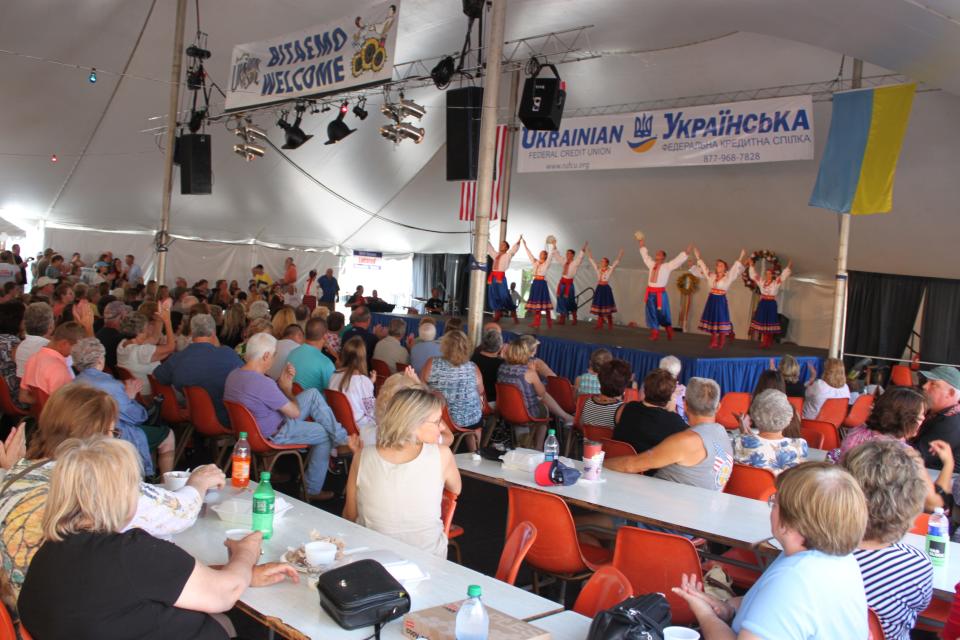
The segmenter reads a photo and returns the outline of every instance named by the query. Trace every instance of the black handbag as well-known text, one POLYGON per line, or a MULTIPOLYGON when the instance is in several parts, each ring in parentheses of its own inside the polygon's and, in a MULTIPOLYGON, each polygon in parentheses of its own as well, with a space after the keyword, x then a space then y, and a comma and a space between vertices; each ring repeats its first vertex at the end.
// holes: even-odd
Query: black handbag
POLYGON ((411 604, 409 595, 400 583, 377 561, 370 559, 363 559, 320 574, 317 586, 322 607, 343 629, 355 629, 374 625, 379 633, 379 626, 408 612, 411 604))
POLYGON ((659 593, 651 593, 627 599, 611 608, 597 613, 589 629, 587 640, 663 640, 663 629, 671 624, 670 606, 664 595, 659 593))

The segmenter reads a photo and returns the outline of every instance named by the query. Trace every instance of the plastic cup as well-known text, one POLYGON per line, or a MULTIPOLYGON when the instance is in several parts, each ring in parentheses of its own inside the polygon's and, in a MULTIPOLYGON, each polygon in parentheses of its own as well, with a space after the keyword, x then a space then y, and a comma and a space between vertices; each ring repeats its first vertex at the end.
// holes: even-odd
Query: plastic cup
POLYGON ((230 540, 238 541, 243 539, 249 535, 253 533, 251 529, 236 528, 238 529, 230 529, 225 532, 226 538, 230 540))
POLYGON ((700 636, 699 632, 685 627, 675 626, 671 626, 663 629, 663 634, 664 640, 699 640, 700 636))
POLYGON ((184 471, 171 471, 163 474, 163 480, 164 488, 170 491, 176 491, 185 486, 189 478, 190 474, 184 471))
POLYGON ((602 452, 602 445, 598 442, 591 441, 589 440, 585 440, 583 445, 584 449, 584 456, 583 454, 584 461, 594 457, 602 452))
POLYGON ((585 458, 583 462, 583 479, 590 481, 594 481, 599 480, 605 455, 604 451, 600 451, 597 455, 589 458, 585 458))
POLYGON ((337 548, 335 544, 325 541, 313 541, 304 545, 304 550, 306 557, 307 564, 314 567, 320 567, 328 565, 334 562, 336 558, 337 548))

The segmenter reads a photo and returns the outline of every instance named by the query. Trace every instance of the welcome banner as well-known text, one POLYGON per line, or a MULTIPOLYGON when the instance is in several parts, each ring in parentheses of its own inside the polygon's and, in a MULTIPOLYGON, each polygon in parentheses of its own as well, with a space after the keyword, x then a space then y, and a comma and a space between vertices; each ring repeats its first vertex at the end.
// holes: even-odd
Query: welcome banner
POLYGON ((232 53, 230 82, 226 92, 225 111, 235 111, 250 107, 335 93, 347 89, 387 82, 392 76, 400 1, 396 2, 378 4, 334 21, 275 38, 235 46, 232 53))
POLYGON ((812 97, 808 95, 612 115, 562 119, 560 130, 555 132, 522 130, 517 149, 518 172, 545 172, 698 165, 705 166, 812 159, 814 154, 812 97))

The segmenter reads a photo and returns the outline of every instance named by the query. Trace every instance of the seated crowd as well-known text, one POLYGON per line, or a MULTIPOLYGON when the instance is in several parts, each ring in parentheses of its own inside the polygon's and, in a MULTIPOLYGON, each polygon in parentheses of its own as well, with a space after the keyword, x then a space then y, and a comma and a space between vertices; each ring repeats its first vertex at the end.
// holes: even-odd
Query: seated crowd
MULTIPOLYGON (((536 426, 523 441, 512 431, 507 438, 541 450, 550 420, 564 439, 583 426, 632 447, 634 454, 606 458, 605 468, 721 492, 739 464, 769 470, 775 476, 770 517, 771 532, 782 552, 741 597, 719 600, 688 575, 672 591, 689 604, 704 638, 867 638, 867 607, 877 614, 887 639, 906 639, 932 598, 933 569, 923 553, 901 541, 920 513, 954 503, 953 474, 960 463, 960 371, 946 366, 925 373, 923 388, 892 387, 876 397, 865 423, 851 427, 825 462, 811 462, 814 452, 803 436, 803 420, 816 419, 829 399, 852 398, 842 361, 827 359, 821 377, 811 370, 802 384, 799 363, 788 356, 760 376, 737 429, 719 424, 722 390, 715 380, 694 376, 681 383, 681 360, 669 355, 650 371, 634 372, 630 363, 598 348, 572 386, 578 410, 571 414, 546 389, 555 372, 538 356, 538 339, 522 334, 506 342, 498 324, 485 324, 476 350, 459 321, 421 317, 414 337, 401 318, 376 326, 360 287, 353 297, 349 319, 332 309, 330 280, 311 284, 299 300, 289 287, 297 274, 291 259, 275 284, 258 264, 248 290, 223 280, 168 288, 144 279, 132 255, 118 262, 105 253, 93 268, 100 282, 72 283, 86 268, 76 255, 69 264, 51 251, 29 297, 15 293, 0 304, 0 375, 15 409, 37 419, 28 442, 25 425, 13 426, 0 446, 4 485, 0 493, 0 553, 3 602, 37 638, 102 637, 224 638, 235 634, 226 616, 246 588, 299 579, 291 566, 259 562, 261 534, 227 542, 229 561, 221 567, 208 567, 164 539, 194 525, 207 491, 224 486, 225 474, 214 464, 195 468, 184 487, 172 493, 149 481, 174 468, 178 437, 159 415, 165 393, 185 407, 185 387, 200 388, 210 397, 218 421, 228 429, 237 406, 250 412, 262 437, 277 445, 300 444, 309 449, 304 480, 308 501, 328 501, 336 495, 326 484, 331 459, 349 459, 343 517, 445 559, 449 548, 440 511, 444 492, 459 494, 463 486, 451 446, 457 433, 470 450, 502 442, 505 425, 492 418, 495 409, 516 395, 536 426), (63 575, 84 577, 82 591, 63 575), (926 468, 941 470, 932 481, 926 468)), ((623 521, 582 517, 577 522, 616 529, 623 521)))

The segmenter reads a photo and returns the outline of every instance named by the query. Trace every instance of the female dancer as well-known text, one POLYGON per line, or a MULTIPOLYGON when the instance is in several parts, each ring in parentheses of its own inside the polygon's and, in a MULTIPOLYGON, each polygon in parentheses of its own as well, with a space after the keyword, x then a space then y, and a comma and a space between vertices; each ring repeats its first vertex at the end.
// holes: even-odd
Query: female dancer
POLYGON ((743 261, 746 253, 743 249, 737 261, 731 269, 724 260, 717 260, 715 269, 712 273, 703 261, 698 249, 694 246, 694 253, 696 257, 696 264, 690 270, 695 276, 707 278, 710 285, 710 293, 701 318, 698 328, 711 334, 710 349, 719 349, 723 347, 727 334, 733 334, 733 326, 731 322, 726 294, 730 286, 742 273, 744 266, 743 261))
POLYGON ((598 279, 591 308, 591 313, 598 316, 595 330, 603 329, 604 319, 608 322, 609 330, 613 328, 612 315, 617 312, 615 300, 610 286, 608 282, 610 277, 622 258, 624 251, 620 250, 615 261, 611 264, 606 257, 602 258, 599 266, 595 263, 591 251, 587 248, 586 253, 588 260, 597 273, 598 279))
POLYGON ((541 312, 546 312, 547 324, 548 328, 552 328, 552 314, 553 306, 550 296, 549 289, 545 280, 545 276, 552 261, 552 256, 545 250, 540 252, 539 259, 535 258, 524 240, 522 240, 524 249, 533 266, 533 280, 526 307, 527 313, 533 313, 535 317, 530 326, 539 328, 541 321, 541 312))
POLYGON ((557 301, 558 324, 565 324, 566 316, 571 315, 571 325, 577 325, 577 305, 574 279, 589 244, 585 243, 578 254, 573 248, 566 251, 566 260, 564 261, 557 248, 556 242, 553 242, 551 256, 558 262, 562 263, 562 276, 556 289, 557 301))
POLYGON ((487 281, 487 293, 488 303, 494 314, 493 322, 498 322, 504 313, 513 317, 515 324, 519 322, 517 318, 516 307, 512 300, 506 283, 505 272, 509 267, 510 261, 519 249, 523 238, 522 234, 512 248, 506 241, 501 242, 499 253, 488 241, 487 253, 493 260, 492 270, 487 281))
POLYGON ((781 332, 781 328, 776 297, 783 283, 791 274, 792 260, 782 272, 774 278, 774 270, 770 268, 766 269, 764 278, 760 279, 755 269, 755 261, 749 260, 749 278, 759 287, 761 297, 751 323, 750 328, 760 334, 761 340, 761 348, 770 348, 773 342, 774 337, 781 332))

